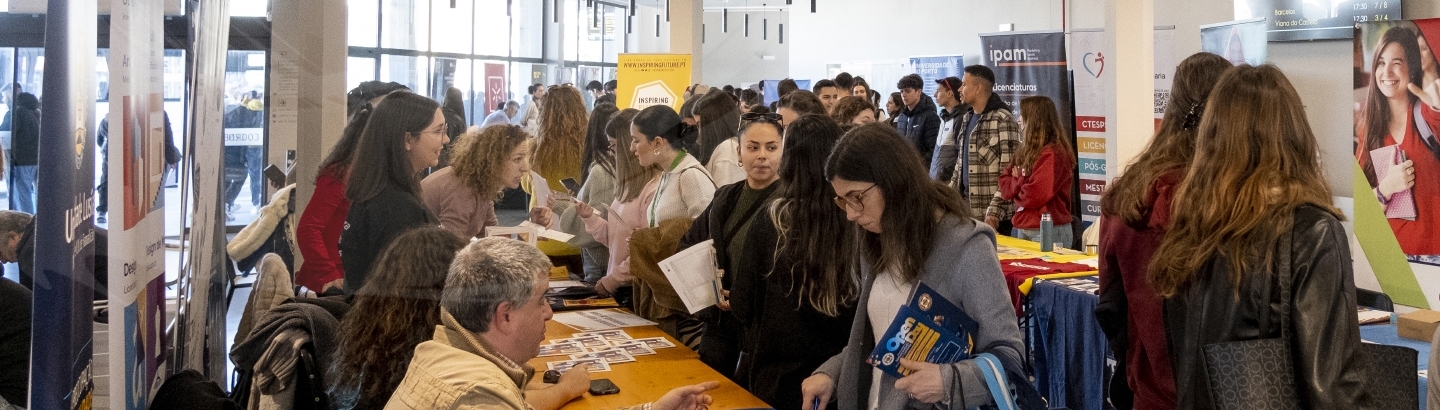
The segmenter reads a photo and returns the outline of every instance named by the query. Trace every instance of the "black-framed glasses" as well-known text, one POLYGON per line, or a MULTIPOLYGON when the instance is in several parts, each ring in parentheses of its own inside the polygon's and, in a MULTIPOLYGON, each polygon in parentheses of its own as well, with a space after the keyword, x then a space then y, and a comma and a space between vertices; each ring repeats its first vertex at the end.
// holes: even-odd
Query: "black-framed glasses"
POLYGON ((836 205, 842 209, 852 208, 858 212, 863 212, 864 208, 863 199, 868 192, 878 185, 872 183, 872 185, 864 190, 855 195, 835 196, 834 199, 836 205))
POLYGON ((764 121, 778 125, 781 124, 782 115, 775 113, 754 113, 748 112, 741 115, 740 129, 744 129, 745 126, 752 122, 759 121, 764 121))

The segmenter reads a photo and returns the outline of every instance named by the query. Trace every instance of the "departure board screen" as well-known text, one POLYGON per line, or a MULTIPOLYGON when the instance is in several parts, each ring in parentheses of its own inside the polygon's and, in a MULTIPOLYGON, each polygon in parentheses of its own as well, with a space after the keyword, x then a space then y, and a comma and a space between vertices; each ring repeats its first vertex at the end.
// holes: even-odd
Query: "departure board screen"
POLYGON ((1269 41, 1287 41, 1341 39, 1352 39, 1354 24, 1381 21, 1401 20, 1401 0, 1235 0, 1236 20, 1263 18, 1267 20, 1269 41))

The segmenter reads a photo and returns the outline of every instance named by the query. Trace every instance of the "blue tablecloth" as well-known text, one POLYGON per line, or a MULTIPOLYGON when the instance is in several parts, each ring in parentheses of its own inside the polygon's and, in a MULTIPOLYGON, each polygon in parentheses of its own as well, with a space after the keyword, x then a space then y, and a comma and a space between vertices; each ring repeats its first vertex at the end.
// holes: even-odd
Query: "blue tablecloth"
MULTIPOLYGON (((1399 337, 1397 333, 1397 326, 1392 324, 1361 325, 1360 332, 1362 340, 1385 345, 1401 346, 1415 349, 1418 353, 1417 372, 1421 370, 1428 370, 1428 363, 1431 353, 1431 347, 1429 343, 1399 337)), ((1427 378, 1417 376, 1418 381, 1420 410, 1425 410, 1427 399, 1427 378)))
POLYGON ((1107 340, 1100 328, 1093 313, 1098 303, 1098 296, 1047 281, 1037 281, 1029 294, 1031 308, 1033 313, 1032 332, 1037 388, 1049 401, 1050 408, 1067 408, 1077 410, 1101 410, 1105 396, 1106 361, 1110 351, 1107 340))

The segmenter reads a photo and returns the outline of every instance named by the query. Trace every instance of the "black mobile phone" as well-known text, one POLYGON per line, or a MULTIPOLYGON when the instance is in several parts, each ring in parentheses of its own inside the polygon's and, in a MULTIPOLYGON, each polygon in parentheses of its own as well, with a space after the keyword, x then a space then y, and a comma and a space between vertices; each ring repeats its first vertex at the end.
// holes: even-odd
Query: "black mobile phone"
POLYGON ((552 384, 558 383, 561 373, 556 370, 547 370, 543 375, 542 381, 545 383, 552 384))
POLYGON ((612 382, 608 379, 598 379, 590 381, 589 393, 597 396, 602 395, 616 394, 620 392, 620 389, 612 382))
POLYGON ((578 192, 581 188, 581 186, 575 179, 571 178, 566 178, 561 181, 562 185, 566 187, 572 195, 578 194, 578 192))

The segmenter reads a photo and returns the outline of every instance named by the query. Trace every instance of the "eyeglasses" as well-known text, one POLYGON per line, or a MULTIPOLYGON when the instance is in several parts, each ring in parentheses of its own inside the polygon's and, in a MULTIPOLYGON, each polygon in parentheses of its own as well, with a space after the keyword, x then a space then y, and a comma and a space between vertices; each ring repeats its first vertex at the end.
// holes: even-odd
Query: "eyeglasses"
POLYGON ((837 196, 833 198, 837 206, 838 206, 843 210, 848 208, 846 207, 852 208, 858 212, 863 212, 864 208, 863 199, 868 192, 877 186, 877 184, 872 184, 871 186, 855 195, 837 196))
POLYGON ((739 128, 743 130, 745 126, 752 122, 759 121, 763 121, 777 125, 781 124, 782 116, 777 113, 752 113, 748 112, 741 115, 741 120, 739 128))

